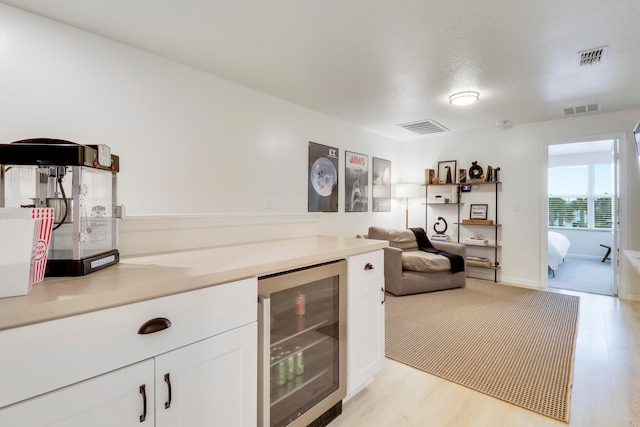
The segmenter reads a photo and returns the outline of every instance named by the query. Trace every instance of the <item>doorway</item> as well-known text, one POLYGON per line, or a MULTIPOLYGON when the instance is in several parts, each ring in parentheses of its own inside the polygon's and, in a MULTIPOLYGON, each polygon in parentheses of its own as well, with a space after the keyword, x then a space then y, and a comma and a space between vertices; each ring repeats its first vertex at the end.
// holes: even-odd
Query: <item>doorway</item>
POLYGON ((547 184, 548 208, 547 226, 548 230, 547 256, 548 266, 547 287, 616 296, 618 292, 617 274, 619 237, 618 221, 619 209, 619 139, 601 139, 585 141, 548 144, 547 184))

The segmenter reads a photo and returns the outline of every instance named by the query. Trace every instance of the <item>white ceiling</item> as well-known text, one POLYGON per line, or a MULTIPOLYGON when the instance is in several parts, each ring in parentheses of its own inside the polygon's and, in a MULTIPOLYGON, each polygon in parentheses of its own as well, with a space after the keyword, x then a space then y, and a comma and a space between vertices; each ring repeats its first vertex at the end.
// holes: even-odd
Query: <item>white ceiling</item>
POLYGON ((527 1, 499 0, 187 0, 0 0, 6 3, 157 54, 256 89, 350 123, 399 140, 423 138, 396 125, 432 119, 454 132, 495 127, 498 121, 509 121, 506 126, 565 117, 562 108, 602 101, 602 113, 640 107, 640 0, 543 0, 527 1), (467 89, 480 92, 480 101, 469 106, 456 108, 448 103, 449 94, 467 89), (604 61, 594 65, 580 67, 578 52, 608 45, 604 61))

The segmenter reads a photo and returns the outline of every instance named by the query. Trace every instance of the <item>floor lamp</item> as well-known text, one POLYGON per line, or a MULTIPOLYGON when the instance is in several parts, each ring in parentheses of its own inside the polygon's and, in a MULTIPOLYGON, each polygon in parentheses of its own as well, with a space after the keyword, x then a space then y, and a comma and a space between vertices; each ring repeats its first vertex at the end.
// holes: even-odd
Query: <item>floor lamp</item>
POLYGON ((409 204, 409 199, 413 199, 418 198, 422 195, 420 193, 421 188, 421 184, 406 183, 403 183, 394 185, 394 197, 400 199, 405 199, 405 217, 406 227, 408 230, 409 204))

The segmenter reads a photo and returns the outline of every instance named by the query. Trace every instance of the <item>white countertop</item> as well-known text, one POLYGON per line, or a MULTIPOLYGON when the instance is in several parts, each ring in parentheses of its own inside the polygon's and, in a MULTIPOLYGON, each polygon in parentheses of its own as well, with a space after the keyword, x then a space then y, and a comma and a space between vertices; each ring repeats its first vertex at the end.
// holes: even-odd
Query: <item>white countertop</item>
POLYGON ((44 282, 34 285, 33 290, 26 296, 0 298, 0 330, 78 314, 178 293, 250 277, 257 277, 310 265, 339 259, 380 249, 387 246, 389 242, 351 237, 313 236, 301 238, 288 239, 143 256, 122 258, 118 264, 82 277, 66 277, 46 278, 44 282))

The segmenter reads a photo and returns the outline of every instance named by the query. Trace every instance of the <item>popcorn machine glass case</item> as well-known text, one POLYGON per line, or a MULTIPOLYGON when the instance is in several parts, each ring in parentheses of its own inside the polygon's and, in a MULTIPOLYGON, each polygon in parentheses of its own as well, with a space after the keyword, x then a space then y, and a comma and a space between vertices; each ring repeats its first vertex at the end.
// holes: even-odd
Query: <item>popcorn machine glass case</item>
POLYGON ((0 207, 13 208, 27 207, 32 208, 54 208, 55 218, 49 249, 46 276, 81 276, 117 263, 120 259, 117 247, 117 219, 122 217, 122 207, 117 205, 117 174, 119 170, 119 157, 111 154, 108 145, 85 146, 68 141, 52 139, 30 139, 0 145, 0 207))

